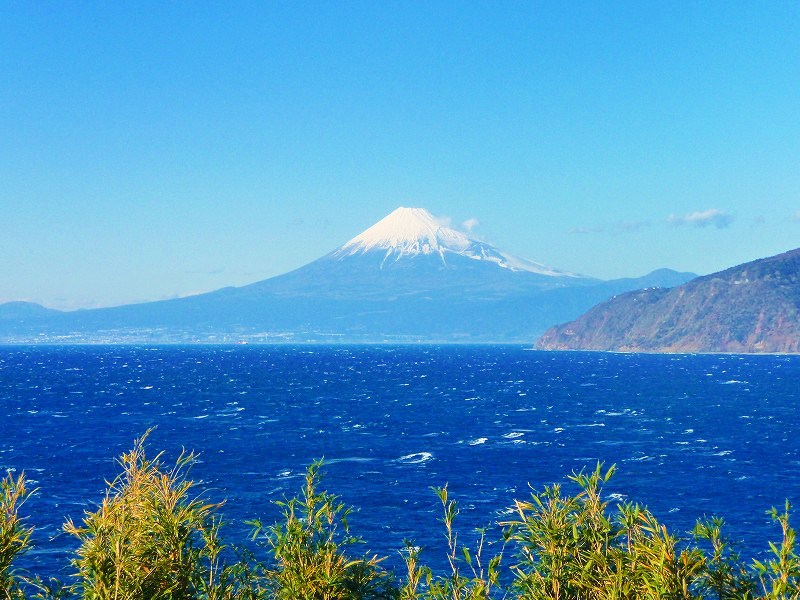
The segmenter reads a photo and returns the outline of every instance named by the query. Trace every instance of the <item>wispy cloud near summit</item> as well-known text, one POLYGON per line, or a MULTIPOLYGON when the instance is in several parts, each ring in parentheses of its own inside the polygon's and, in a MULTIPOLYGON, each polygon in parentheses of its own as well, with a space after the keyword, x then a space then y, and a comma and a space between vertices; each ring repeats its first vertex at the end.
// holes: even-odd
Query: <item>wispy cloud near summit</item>
POLYGON ((464 231, 469 234, 472 233, 473 229, 479 225, 479 220, 473 217, 468 219, 464 221, 461 225, 464 231))

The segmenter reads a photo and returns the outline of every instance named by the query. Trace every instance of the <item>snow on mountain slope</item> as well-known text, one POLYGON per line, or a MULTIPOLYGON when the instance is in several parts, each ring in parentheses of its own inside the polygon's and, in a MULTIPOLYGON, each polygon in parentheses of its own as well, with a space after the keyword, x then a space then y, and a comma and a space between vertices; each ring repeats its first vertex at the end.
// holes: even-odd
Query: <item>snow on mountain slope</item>
POLYGON ((370 253, 383 253, 381 268, 405 258, 423 255, 438 255, 442 263, 447 266, 449 258, 459 257, 494 263, 498 266, 513 271, 522 271, 557 277, 581 277, 576 275, 508 254, 487 243, 471 238, 464 233, 448 227, 425 209, 400 207, 332 253, 331 257, 339 259, 370 253))
POLYGON ((337 252, 343 256, 374 250, 390 250, 404 254, 428 254, 441 252, 446 248, 452 251, 462 251, 467 249, 472 241, 464 234, 444 226, 425 209, 400 207, 378 222, 348 242, 337 252))

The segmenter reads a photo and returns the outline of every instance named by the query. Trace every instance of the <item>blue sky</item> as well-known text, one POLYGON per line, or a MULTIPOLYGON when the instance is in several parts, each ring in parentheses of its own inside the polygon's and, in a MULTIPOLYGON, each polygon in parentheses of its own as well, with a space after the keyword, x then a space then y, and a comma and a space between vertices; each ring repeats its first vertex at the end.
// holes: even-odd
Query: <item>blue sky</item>
POLYGON ((705 273, 800 246, 800 4, 793 2, 569 2, 234 2, 230 3, 100 2, 5 2, 0 5, 0 253, 0 301, 27 300, 58 308, 101 306, 172 297, 256 281, 296 268, 334 249, 399 206, 421 206, 456 223, 477 219, 475 234, 509 252, 561 268, 603 278, 640 275, 662 266, 705 273))

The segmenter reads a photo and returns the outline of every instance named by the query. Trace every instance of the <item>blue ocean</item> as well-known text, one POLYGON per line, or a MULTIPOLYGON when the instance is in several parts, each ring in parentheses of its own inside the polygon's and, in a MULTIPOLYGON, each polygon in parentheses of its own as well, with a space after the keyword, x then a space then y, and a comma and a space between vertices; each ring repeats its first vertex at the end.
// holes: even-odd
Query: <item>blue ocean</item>
POLYGON ((459 523, 466 543, 475 527, 494 524, 515 499, 601 461, 619 468, 606 490, 610 501, 633 500, 647 505, 672 531, 687 536, 698 516, 723 515, 730 536, 743 542, 744 554, 756 555, 780 535, 764 511, 800 498, 800 356, 660 355, 540 352, 517 346, 23 346, 0 348, 0 470, 24 471, 38 489, 25 505, 38 548, 25 559, 38 573, 66 577, 73 540, 59 532, 66 518, 78 520, 102 500, 106 485, 117 473, 115 459, 149 428, 148 449, 173 461, 184 448, 201 454, 191 476, 209 499, 222 501, 228 539, 239 542, 247 537, 246 519, 278 520, 280 510, 272 502, 299 492, 306 467, 316 459, 325 458, 323 486, 360 510, 349 519, 354 532, 365 540, 364 547, 387 557, 389 566, 397 566, 404 537, 423 547, 422 561, 435 565, 444 558, 440 503, 430 487, 446 485, 461 507, 459 523))

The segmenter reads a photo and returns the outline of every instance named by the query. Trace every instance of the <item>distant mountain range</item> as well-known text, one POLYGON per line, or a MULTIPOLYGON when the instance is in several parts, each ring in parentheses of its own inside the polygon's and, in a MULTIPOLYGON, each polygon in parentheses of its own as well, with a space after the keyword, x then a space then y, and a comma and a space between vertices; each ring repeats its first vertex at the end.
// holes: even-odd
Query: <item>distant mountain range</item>
POLYGON ((62 312, 27 303, 15 302, 0 305, 0 342, 203 342, 226 341, 282 342, 531 342, 551 325, 571 319, 616 294, 646 287, 670 287, 690 280, 696 275, 661 269, 643 277, 603 281, 552 268, 508 253, 447 226, 422 208, 400 208, 328 255, 294 271, 239 288, 229 288, 185 298, 107 308, 62 312))
POLYGON ((646 289, 623 294, 597 306, 574 321, 551 328, 538 341, 537 346, 542 349, 577 349, 615 351, 673 352, 800 353, 800 248, 775 256, 751 262, 696 279, 672 289, 646 289))

